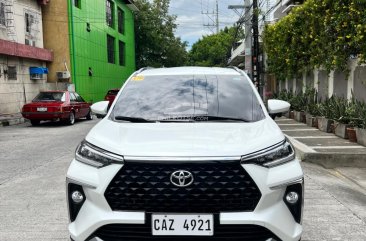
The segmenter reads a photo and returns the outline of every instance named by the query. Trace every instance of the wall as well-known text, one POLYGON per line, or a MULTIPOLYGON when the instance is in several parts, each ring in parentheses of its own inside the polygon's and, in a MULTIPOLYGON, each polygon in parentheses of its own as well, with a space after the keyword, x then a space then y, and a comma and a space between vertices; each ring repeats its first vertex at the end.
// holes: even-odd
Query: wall
POLYGON ((25 44, 25 40, 26 38, 35 40, 35 47, 43 48, 43 31, 42 22, 41 7, 36 0, 10 0, 14 3, 12 8, 13 14, 11 14, 14 20, 14 32, 17 34, 14 36, 8 36, 6 33, 6 28, 1 28, 1 38, 6 40, 13 41, 17 42, 21 44, 25 44), (33 36, 26 36, 25 27, 26 29, 25 20, 25 12, 32 13, 35 17, 35 23, 32 27, 33 36))
POLYGON ((328 75, 327 71, 323 70, 319 70, 317 74, 318 74, 318 98, 321 100, 323 100, 327 98, 328 96, 328 86, 329 84, 328 75))
MULTIPOLYGON (((31 101, 40 90, 53 89, 57 86, 51 86, 47 84, 47 75, 44 75, 42 80, 30 80, 29 71, 29 67, 34 66, 45 67, 45 61, 27 59, 18 57, 12 57, 8 55, 0 54, 0 114, 11 114, 20 112, 24 103, 31 101), (17 80, 9 80, 7 75, 5 75, 4 70, 8 69, 8 66, 15 66, 17 70, 17 80)), ((12 5, 11 12, 8 17, 14 20, 12 27, 7 28, 4 26, 0 26, 0 39, 18 43, 24 45, 16 47, 24 47, 25 39, 30 39, 35 41, 34 43, 35 47, 43 48, 43 29, 42 24, 41 9, 36 0, 14 0, 12 5), (25 26, 25 12, 32 13, 35 17, 36 24, 32 25, 32 35, 26 35, 25 26), (10 35, 9 31, 15 32, 15 35, 10 35)))
POLYGON ((57 89, 64 89, 65 86, 53 84, 48 84, 46 79, 48 78, 45 74, 42 80, 30 80, 29 71, 29 66, 40 66, 44 65, 42 62, 34 60, 29 60, 15 57, 11 57, 0 55, 0 72, 3 73, 4 68, 9 65, 17 67, 17 80, 9 80, 6 75, 2 74, 0 76, 0 114, 11 114, 15 113, 20 112, 22 107, 26 102, 30 102, 39 92, 40 90, 57 89))
MULTIPOLYGON (((54 54, 54 61, 46 65, 49 69, 48 82, 57 82, 58 80, 55 72, 66 70, 65 63, 67 68, 71 70, 70 57, 69 36, 68 13, 68 6, 66 0, 51 0, 47 5, 42 7, 43 22, 44 34, 44 44, 45 48, 52 50, 54 54)), ((67 79, 66 82, 70 82, 67 79)))
POLYGON ((335 71, 334 74, 333 93, 334 95, 347 98, 347 94, 348 90, 347 91, 348 83, 347 85, 348 80, 345 73, 343 73, 339 71, 335 71))
POLYGON ((135 69, 134 21, 134 17, 132 13, 121 0, 115 1, 114 17, 115 16, 114 22, 115 28, 108 27, 106 23, 106 5, 105 0, 81 0, 81 5, 80 9, 74 6, 70 6, 71 0, 69 0, 69 10, 70 32, 73 37, 70 42, 74 43, 71 51, 72 71, 72 80, 75 85, 77 91, 88 101, 93 102, 98 101, 103 99, 108 89, 116 88, 120 88, 125 81, 135 69), (115 37, 116 63, 112 64, 108 63, 107 58, 107 34, 115 37), (117 4, 125 13, 125 33, 119 35, 117 25, 117 4), (124 41, 126 53, 125 57, 125 66, 120 66, 118 58, 118 40, 124 41), (87 31, 87 23, 90 23, 90 32, 87 31), (89 76, 89 68, 92 68, 92 76, 89 76))
POLYGON ((323 100, 329 98, 333 95, 350 99, 353 95, 357 99, 366 102, 366 64, 359 65, 358 60, 353 59, 348 62, 349 74, 344 73, 339 71, 331 71, 329 74, 326 70, 318 69, 303 74, 303 83, 299 83, 299 81, 295 79, 286 80, 281 82, 279 86, 279 91, 283 89, 291 90, 293 92, 298 91, 300 85, 303 86, 302 90, 305 91, 306 87, 314 87, 318 92, 318 99, 323 100))
POLYGON ((366 67, 364 66, 359 66, 355 68, 354 75, 354 87, 353 92, 356 98, 365 102, 366 102, 366 67))

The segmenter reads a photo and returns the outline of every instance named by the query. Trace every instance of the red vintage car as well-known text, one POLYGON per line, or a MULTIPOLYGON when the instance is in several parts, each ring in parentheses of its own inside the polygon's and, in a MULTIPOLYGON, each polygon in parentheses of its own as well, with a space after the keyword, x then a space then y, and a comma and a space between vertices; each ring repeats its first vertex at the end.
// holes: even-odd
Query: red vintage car
POLYGON ((30 120, 32 125, 38 125, 43 120, 60 120, 72 126, 75 122, 75 119, 81 118, 92 119, 92 115, 89 103, 85 102, 81 96, 75 92, 67 91, 42 91, 34 98, 32 102, 24 105, 22 109, 22 113, 23 117, 30 120))
POLYGON ((119 89, 110 89, 112 90, 108 90, 107 95, 106 93, 105 100, 108 101, 109 101, 108 108, 112 105, 113 102, 119 91, 119 89))

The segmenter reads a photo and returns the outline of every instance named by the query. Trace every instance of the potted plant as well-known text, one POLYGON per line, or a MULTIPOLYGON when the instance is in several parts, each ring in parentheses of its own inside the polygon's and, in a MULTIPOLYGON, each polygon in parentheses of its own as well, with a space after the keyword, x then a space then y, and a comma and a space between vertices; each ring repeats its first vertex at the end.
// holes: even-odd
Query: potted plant
POLYGON ((324 102, 319 105, 319 110, 320 116, 316 119, 318 119, 318 128, 319 130, 324 132, 331 133, 331 125, 333 122, 333 97, 329 98, 331 99, 326 99, 324 102))
POLYGON ((305 115, 305 110, 304 112, 306 105, 304 95, 302 92, 299 92, 295 95, 294 95, 290 102, 292 107, 294 111, 294 119, 299 122, 304 122, 304 119, 306 122, 305 115))
POLYGON ((351 119, 353 118, 353 104, 346 99, 342 97, 335 97, 334 95, 333 102, 333 111, 334 125, 333 123, 334 130, 334 134, 342 138, 347 139, 348 139, 348 134, 347 130, 350 126, 351 119))
POLYGON ((308 88, 307 88, 305 92, 305 122, 308 126, 313 127, 315 127, 316 116, 320 115, 319 114, 319 110, 317 102, 317 92, 313 87, 312 89, 308 88))
POLYGON ((359 114, 358 115, 358 117, 356 120, 357 123, 355 128, 357 141, 358 143, 364 146, 366 146, 366 104, 363 102, 356 100, 353 97, 353 99, 355 106, 355 113, 359 114))

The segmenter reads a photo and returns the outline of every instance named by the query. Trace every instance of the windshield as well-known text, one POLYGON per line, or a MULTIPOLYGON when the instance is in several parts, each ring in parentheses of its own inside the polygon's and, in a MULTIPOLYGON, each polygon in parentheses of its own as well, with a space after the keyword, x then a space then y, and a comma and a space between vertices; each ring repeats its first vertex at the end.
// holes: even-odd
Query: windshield
POLYGON ((264 114, 255 94, 246 77, 237 75, 184 75, 180 76, 176 75, 170 76, 162 75, 164 76, 135 76, 127 83, 123 90, 114 107, 111 118, 117 120, 122 120, 130 117, 156 121, 169 120, 193 121, 202 120, 221 120, 232 118, 230 120, 241 119, 247 122, 254 122, 264 118, 264 114), (210 118, 198 118, 196 117, 212 117, 210 118))
POLYGON ((40 92, 33 100, 33 102, 37 102, 52 101, 60 101, 65 102, 65 93, 63 92, 40 92))

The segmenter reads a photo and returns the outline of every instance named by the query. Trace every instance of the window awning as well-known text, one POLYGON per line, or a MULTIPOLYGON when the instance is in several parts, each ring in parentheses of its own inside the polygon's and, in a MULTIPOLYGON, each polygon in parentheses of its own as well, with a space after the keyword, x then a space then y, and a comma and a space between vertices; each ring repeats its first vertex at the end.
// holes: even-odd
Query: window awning
POLYGON ((40 67, 31 67, 29 68, 30 74, 48 74, 48 68, 40 67))

